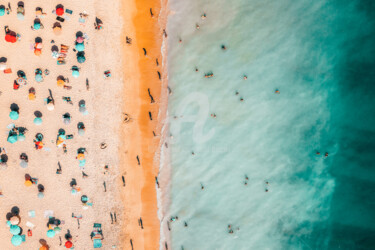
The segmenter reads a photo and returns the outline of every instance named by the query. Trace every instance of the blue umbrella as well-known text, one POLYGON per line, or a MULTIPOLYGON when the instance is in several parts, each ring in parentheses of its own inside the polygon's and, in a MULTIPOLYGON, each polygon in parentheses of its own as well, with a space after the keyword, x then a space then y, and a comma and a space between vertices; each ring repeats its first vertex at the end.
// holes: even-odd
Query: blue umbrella
POLYGON ((0 11, 0 16, 4 16, 5 14, 5 8, 1 8, 0 11))
POLYGON ((41 82, 43 79, 42 75, 41 74, 37 74, 35 75, 35 79, 37 82, 41 82))
POLYGON ((80 52, 83 51, 84 51, 85 48, 84 43, 76 43, 75 48, 76 50, 80 52))
POLYGON ((75 70, 72 71, 72 76, 76 78, 80 77, 79 76, 79 71, 75 70))
POLYGON ((9 116, 12 120, 16 120, 20 117, 19 116, 18 112, 14 111, 11 111, 9 115, 9 116))
POLYGON ((79 167, 84 167, 86 162, 86 159, 82 159, 84 160, 79 160, 79 167))
POLYGON ((14 235, 11 240, 11 243, 15 246, 19 246, 23 241, 22 236, 18 235, 14 235))
POLYGON ((47 231, 47 237, 52 238, 55 236, 55 231, 51 229, 47 231))
POLYGON ((42 119, 40 117, 36 117, 34 120, 34 124, 37 125, 41 125, 42 123, 42 119))
POLYGON ((40 23, 34 23, 34 28, 35 30, 39 30, 41 27, 40 23))
POLYGON ((17 142, 18 138, 18 136, 16 135, 12 135, 8 137, 7 141, 13 144, 13 143, 17 142))
POLYGON ((21 231, 20 227, 16 225, 11 225, 10 228, 10 233, 14 235, 18 235, 21 231))
MULTIPOLYGON (((41 192, 38 193, 38 198, 42 199, 43 197, 44 199, 44 194, 41 192)), ((48 231, 47 234, 48 236, 48 231)), ((52 229, 52 231, 53 231, 53 230, 52 229)), ((53 237, 53 236, 52 235, 52 237, 53 237)))

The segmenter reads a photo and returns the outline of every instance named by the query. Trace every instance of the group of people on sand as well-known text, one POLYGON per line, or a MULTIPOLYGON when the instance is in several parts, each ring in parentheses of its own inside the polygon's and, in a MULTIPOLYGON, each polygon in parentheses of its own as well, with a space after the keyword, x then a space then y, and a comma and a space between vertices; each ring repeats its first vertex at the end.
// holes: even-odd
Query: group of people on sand
MULTIPOLYGON (((21 222, 18 208, 14 207, 11 212, 7 216, 7 224, 12 235, 11 242, 15 247, 26 243, 26 236, 20 226, 21 222)), ((17 77, 13 82, 13 90, 16 91, 34 82, 41 85, 50 74, 49 69, 37 68, 34 71, 34 77, 28 78, 25 71, 21 70, 17 71, 17 77)), ((62 4, 58 4, 52 11, 52 16, 55 16, 56 21, 53 25, 52 30, 56 36, 60 35, 64 21, 69 19, 73 15, 73 11, 65 8, 62 4)), ((73 51, 76 52, 77 62, 82 64, 86 61, 85 50, 85 43, 87 43, 88 37, 85 33, 78 31, 75 38, 73 51)), ((25 140, 25 135, 28 130, 24 127, 13 124, 7 127, 9 128, 7 143, 13 144, 25 140)), ((48 195, 43 184, 39 183, 43 176, 35 177, 28 173, 24 176, 26 188, 36 186, 38 191, 37 197, 41 199, 46 195, 48 195)), ((60 48, 56 45, 54 40, 52 40, 52 57, 57 59, 57 65, 61 65, 66 64, 66 56, 71 47, 67 45, 61 44, 60 48)), ((48 218, 46 236, 52 238, 61 232, 64 222, 50 214, 48 218)), ((42 20, 48 16, 40 6, 35 9, 35 18, 31 26, 32 31, 47 30, 43 24, 42 20)), ((67 140, 75 139, 73 134, 66 134, 65 129, 60 129, 57 134, 56 145, 59 148, 63 148, 64 153, 67 153, 67 140)), ((95 223, 91 235, 95 247, 98 248, 102 246, 101 241, 104 239, 100 223, 95 223)), ((78 166, 82 169, 82 177, 87 179, 88 175, 83 172, 86 162, 87 148, 79 148, 77 151, 78 166)), ((35 150, 42 150, 49 151, 45 143, 49 141, 45 139, 43 133, 36 133, 33 142, 35 150)), ((4 26, 5 41, 11 43, 15 43, 21 39, 21 34, 11 30, 9 26, 4 26)), ((23 114, 19 106, 14 102, 10 107, 9 117, 11 121, 16 123, 23 114)), ((49 95, 43 99, 45 106, 48 111, 53 111, 58 103, 54 98, 51 90, 49 88, 49 95)), ((70 90, 73 88, 69 84, 69 78, 59 74, 56 80, 57 86, 61 87, 65 90, 70 90)), ((33 48, 35 56, 40 56, 43 52, 43 38, 38 36, 34 41, 33 48)), ((17 17, 21 22, 27 13, 25 3, 21 1, 17 3, 17 17)), ((19 157, 21 168, 27 168, 29 163, 34 161, 27 156, 27 152, 22 152, 19 157)), ((8 155, 6 149, 2 147, 0 149, 0 165, 7 167, 8 155)), ((65 248, 70 249, 74 249, 73 237, 68 229, 65 238, 65 248)), ((34 126, 41 126, 43 123, 43 114, 39 111, 35 111, 33 120, 34 126)), ((77 181, 74 177, 69 184, 71 188, 71 194, 74 195, 81 193, 81 188, 77 185, 77 181)), ((88 13, 84 11, 78 16, 78 22, 82 27, 86 27, 86 23, 89 17, 88 13)), ((81 200, 82 208, 87 209, 93 205, 87 195, 82 195, 81 200)), ((88 114, 85 100, 80 100, 77 107, 83 116, 88 114)), ((0 58, 0 69, 6 73, 13 72, 7 67, 7 58, 0 58)), ((34 87, 30 87, 28 91, 28 100, 33 101, 38 100, 37 94, 34 87)), ((11 14, 12 10, 9 2, 8 7, 0 5, 0 18, 6 14, 11 14)), ((73 117, 66 111, 62 116, 62 122, 66 125, 70 125, 73 117)), ((86 127, 84 123, 80 121, 77 124, 78 135, 84 136, 86 127)), ((80 75, 80 67, 73 65, 71 69, 72 76, 77 79, 80 75)), ((93 28, 97 30, 102 30, 104 26, 102 21, 96 17, 93 28)), ((45 239, 40 239, 40 250, 48 250, 50 247, 45 239)), ((63 96, 61 101, 73 105, 73 99, 69 96, 63 96)), ((33 226, 25 223, 30 228, 26 235, 31 237, 33 226)), ((104 78, 110 78, 111 72, 107 69, 104 73, 104 78)), ((56 174, 62 174, 62 168, 59 161, 56 174)), ((72 217, 77 219, 79 228, 79 221, 83 216, 72 215, 72 217)), ((89 82, 86 78, 86 87, 89 91, 89 82)), ((0 189, 0 196, 6 195, 0 189)), ((35 217, 35 211, 34 211, 30 217, 35 217)))

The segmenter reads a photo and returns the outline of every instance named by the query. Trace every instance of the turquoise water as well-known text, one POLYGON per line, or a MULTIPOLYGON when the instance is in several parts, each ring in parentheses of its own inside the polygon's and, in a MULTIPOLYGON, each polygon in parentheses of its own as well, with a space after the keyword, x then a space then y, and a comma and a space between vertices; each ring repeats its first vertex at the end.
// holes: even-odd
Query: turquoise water
POLYGON ((178 220, 170 222, 171 249, 371 249, 375 246, 375 201, 374 196, 375 116, 375 81, 375 1, 345 0, 323 1, 295 0, 239 0, 235 1, 219 0, 170 0, 171 15, 168 24, 168 55, 169 83, 172 93, 169 98, 170 133, 169 144, 172 173, 170 216, 178 216, 178 220), (205 73, 214 73, 212 78, 204 78, 205 73), (228 224, 234 232, 229 234, 228 224), (205 11, 206 19, 200 17, 205 11))

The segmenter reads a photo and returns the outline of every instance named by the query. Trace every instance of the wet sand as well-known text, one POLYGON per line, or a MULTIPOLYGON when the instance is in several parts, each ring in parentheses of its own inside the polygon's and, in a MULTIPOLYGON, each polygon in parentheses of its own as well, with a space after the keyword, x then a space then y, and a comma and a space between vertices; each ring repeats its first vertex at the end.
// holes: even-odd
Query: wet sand
POLYGON ((124 53, 124 70, 124 101, 123 112, 129 115, 130 121, 123 125, 123 137, 126 142, 122 146, 120 151, 121 157, 121 163, 126 181, 123 196, 126 220, 124 230, 125 238, 124 247, 129 248, 131 239, 134 249, 159 249, 160 231, 160 222, 158 218, 158 211, 155 178, 158 174, 159 168, 160 135, 166 110, 166 97, 161 93, 166 91, 166 79, 160 80, 157 71, 163 74, 161 49, 163 40, 162 30, 165 25, 165 9, 162 13, 160 19, 161 4, 159 0, 146 2, 139 1, 135 3, 123 2, 124 23, 133 22, 134 26, 129 29, 125 28, 123 33, 132 39, 132 45, 124 43, 123 47, 124 53), (151 103, 148 88, 155 102, 151 103), (142 218, 143 230, 139 224, 139 218, 142 218), (150 8, 152 8, 153 17, 151 17, 150 8), (158 59, 159 66, 157 66, 156 59, 158 59), (150 118, 149 112, 151 112, 152 120, 150 118), (128 62, 132 62, 130 68, 128 62), (132 20, 128 19, 132 15, 132 20), (147 54, 145 55, 144 48, 147 54), (138 164, 137 155, 139 160, 138 164))

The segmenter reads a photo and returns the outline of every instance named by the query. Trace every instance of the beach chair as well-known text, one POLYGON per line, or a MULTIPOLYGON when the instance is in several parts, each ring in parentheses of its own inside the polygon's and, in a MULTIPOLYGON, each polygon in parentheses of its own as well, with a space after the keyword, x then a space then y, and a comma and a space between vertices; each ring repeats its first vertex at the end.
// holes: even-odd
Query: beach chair
POLYGON ((100 223, 94 223, 93 230, 90 236, 93 241, 93 244, 94 248, 101 248, 102 246, 102 240, 104 239, 100 223))

